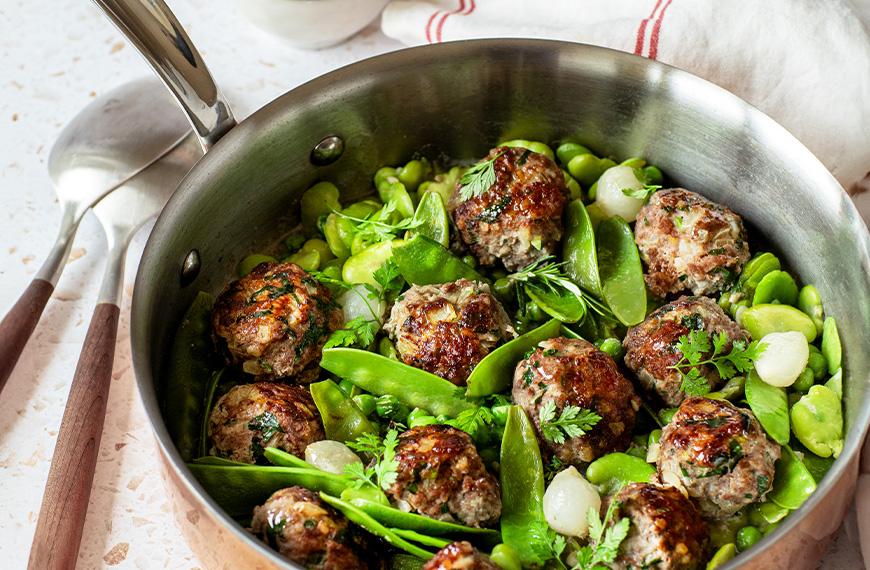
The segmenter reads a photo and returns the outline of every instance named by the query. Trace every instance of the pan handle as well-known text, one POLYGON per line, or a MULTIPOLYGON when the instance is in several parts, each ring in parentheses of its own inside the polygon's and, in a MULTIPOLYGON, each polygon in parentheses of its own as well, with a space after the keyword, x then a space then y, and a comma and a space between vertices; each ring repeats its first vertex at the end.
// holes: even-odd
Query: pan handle
POLYGON ((196 48, 172 12, 162 0, 93 0, 140 52, 176 98, 187 116, 205 152, 236 124, 233 114, 196 48))

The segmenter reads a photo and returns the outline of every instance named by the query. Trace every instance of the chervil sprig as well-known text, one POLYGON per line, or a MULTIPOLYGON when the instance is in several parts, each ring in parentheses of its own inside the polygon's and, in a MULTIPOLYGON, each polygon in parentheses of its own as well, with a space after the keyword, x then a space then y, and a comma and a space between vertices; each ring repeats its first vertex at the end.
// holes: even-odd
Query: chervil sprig
POLYGON ((591 410, 567 404, 561 411, 560 415, 556 419, 556 406, 554 401, 550 400, 543 404, 539 412, 540 429, 545 439, 561 445, 568 439, 584 435, 603 418, 591 410))
POLYGON ((687 335, 680 336, 676 348, 682 355, 679 361, 670 367, 682 373, 683 377, 680 390, 691 396, 698 396, 708 393, 710 389, 708 381, 701 374, 700 367, 710 365, 715 367, 721 379, 725 380, 733 378, 738 372, 746 374, 753 368, 755 361, 767 347, 755 340, 747 345, 745 341, 735 339, 729 352, 725 353, 729 340, 727 333, 721 332, 714 335, 711 343, 710 335, 704 330, 693 330, 687 335))
POLYGON ((490 188, 496 181, 496 177, 494 163, 505 152, 501 152, 489 159, 478 163, 469 168, 462 176, 459 181, 459 192, 460 198, 464 201, 480 196, 490 188))

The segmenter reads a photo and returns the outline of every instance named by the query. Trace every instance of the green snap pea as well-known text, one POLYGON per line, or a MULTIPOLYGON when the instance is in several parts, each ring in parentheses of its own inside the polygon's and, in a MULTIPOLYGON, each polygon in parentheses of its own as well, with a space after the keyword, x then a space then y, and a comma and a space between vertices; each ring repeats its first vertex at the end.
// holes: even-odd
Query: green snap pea
POLYGON ((468 536, 490 544, 495 544, 501 539, 497 531, 490 529, 470 527, 455 523, 439 520, 413 513, 400 510, 392 506, 361 499, 352 499, 350 503, 381 523, 391 527, 414 531, 436 536, 468 536))
POLYGON ((568 172, 563 170, 564 179, 566 187, 569 191, 569 200, 582 199, 582 189, 579 184, 568 172))
POLYGON ((414 221, 420 224, 405 237, 410 237, 415 234, 420 234, 425 236, 445 247, 449 246, 449 222, 447 212, 440 194, 432 192, 423 194, 414 215, 414 221))
POLYGON ((801 460, 796 456, 789 446, 783 444, 781 458, 777 461, 773 487, 766 499, 779 506, 790 510, 794 510, 800 507, 816 489, 816 482, 801 460))
POLYGON ((310 392, 323 422, 325 434, 328 439, 343 442, 352 441, 367 433, 377 433, 377 426, 370 421, 365 413, 331 380, 325 380, 310 385, 310 392))
POLYGON ((824 318, 824 311, 821 296, 815 286, 811 285, 805 285, 800 291, 798 298, 798 307, 811 318, 816 326, 817 333, 821 334, 823 330, 824 318))
POLYGON ((599 340, 594 343, 597 348, 610 356, 615 360, 619 361, 624 355, 624 350, 620 339, 609 337, 604 339, 599 340))
POLYGON ((171 346, 166 388, 166 422, 170 433, 183 459, 188 460, 192 459, 199 448, 202 424, 208 412, 203 407, 213 375, 212 361, 211 316, 213 297, 206 292, 199 292, 185 313, 171 346))
POLYGON ((566 290, 558 292, 531 284, 525 284, 522 289, 534 304, 531 308, 537 307, 543 314, 536 314, 530 311, 530 316, 535 320, 544 320, 544 313, 565 323, 574 323, 583 319, 586 314, 586 305, 580 298, 566 290))
POLYGON ((426 409, 435 414, 446 414, 451 417, 456 417, 461 411, 475 407, 458 393, 457 387, 448 381, 427 372, 377 354, 362 350, 347 348, 332 348, 323 350, 321 367, 339 377, 348 379, 365 391, 377 395, 394 394, 399 400, 410 408, 418 407, 426 409))
POLYGON ((810 473, 817 484, 822 480, 835 461, 833 457, 823 458, 809 452, 802 453, 802 460, 805 466, 810 473))
POLYGON ((348 283, 365 283, 373 285, 377 285, 373 275, 393 254, 393 250, 401 244, 403 240, 393 240, 374 244, 366 248, 359 253, 348 258, 342 269, 342 279, 348 283))
POLYGON ((821 457, 838 457, 843 448, 843 423, 841 401, 830 388, 820 385, 815 385, 791 408, 792 430, 799 441, 813 453, 821 457))
POLYGON ((711 558, 707 564, 706 570, 714 570, 731 560, 737 555, 737 549, 735 543, 729 543, 720 547, 711 558))
POLYGON ((596 232, 596 243, 598 263, 604 299, 617 319, 625 325, 630 326, 640 323, 646 317, 646 289, 640 257, 631 229, 621 217, 615 216, 600 223, 596 232))
POLYGON ((545 563, 539 553, 548 551, 549 540, 540 530, 548 527, 543 513, 544 478, 543 464, 534 427, 524 410, 518 406, 511 406, 503 436, 500 455, 500 477, 502 498, 501 531, 503 542, 517 552, 524 567, 545 563))
POLYGON ((213 374, 206 388, 205 396, 202 411, 202 419, 199 440, 199 456, 206 456, 208 453, 208 445, 209 441, 208 434, 208 428, 210 412, 213 406, 216 391, 225 373, 226 369, 223 369, 213 374))
POLYGON ((760 379, 756 371, 752 370, 746 380, 745 389, 745 394, 751 410, 767 433, 776 442, 784 446, 788 443, 790 434, 789 427, 789 412, 787 396, 785 389, 766 384, 760 379))
POLYGON ((302 196, 300 202, 301 220, 306 233, 310 235, 314 234, 317 229, 317 222, 320 216, 328 214, 334 210, 338 210, 342 207, 339 202, 339 190, 334 184, 327 182, 319 182, 305 191, 302 196))
MULTIPOLYGON (((765 502, 761 503, 756 503, 755 507, 763 524, 770 525, 776 524, 786 517, 789 514, 790 510, 771 502, 765 502)), ((752 514, 750 514, 751 521, 753 518, 752 514)), ((754 522, 757 526, 760 523, 754 522)))
POLYGON ((503 570, 522 570, 522 567, 519 554, 512 548, 508 545, 503 543, 495 546, 490 555, 492 561, 503 570))
POLYGON ((484 280, 480 274, 440 244, 422 235, 418 234, 393 249, 393 257, 403 277, 408 283, 420 285, 445 283, 455 281, 461 278, 477 281, 484 280))
POLYGON ((398 360, 397 352, 394 344, 387 338, 383 336, 380 340, 378 344, 378 353, 386 357, 396 360, 398 360))
POLYGON ((760 281, 755 290, 752 302, 753 305, 769 304, 775 302, 786 305, 796 305, 798 297, 798 288, 794 280, 789 273, 779 270, 768 272, 760 281))
POLYGON ((809 368, 805 368, 798 377, 796 381, 792 384, 791 388, 798 392, 806 393, 815 381, 813 370, 809 368))
POLYGON ((353 397, 353 401, 364 415, 369 416, 376 411, 377 399, 373 396, 369 394, 361 394, 353 397))
POLYGON ((267 447, 264 451, 263 456, 272 464, 281 467, 290 467, 300 469, 310 469, 321 473, 325 473, 316 467, 308 463, 303 459, 282 450, 272 447, 267 447))
POLYGON ((753 339, 758 340, 770 333, 777 332, 797 331, 802 333, 810 343, 817 337, 816 329, 810 317, 794 307, 778 304, 760 304, 746 308, 738 317, 738 322, 749 332, 753 339))
POLYGON ((437 423, 437 419, 433 416, 429 415, 420 415, 408 420, 408 427, 411 428, 428 425, 432 425, 437 423))
POLYGON ((428 536, 414 531, 396 528, 390 528, 391 531, 403 539, 417 543, 426 546, 430 546, 439 549, 443 548, 452 542, 442 538, 428 536))
POLYGON ((836 396, 842 401, 842 369, 838 369, 837 371, 824 385, 835 393, 836 396))
POLYGON ((603 456, 590 463, 587 469, 586 478, 589 482, 602 488, 604 493, 608 494, 625 484, 633 482, 649 482, 656 472, 655 468, 641 458, 619 452, 615 452, 603 456))
POLYGON ((559 145, 556 150, 556 154, 560 163, 566 165, 575 157, 584 154, 591 154, 591 151, 586 147, 577 143, 570 142, 566 142, 559 145))
MULTIPOLYGON (((424 417, 431 416, 431 415, 427 410, 417 407, 410 411, 407 417, 408 422, 412 422, 419 418, 424 417)), ((434 420, 434 416, 432 416, 433 420, 434 420)))
POLYGON ((276 263, 277 259, 272 256, 261 254, 251 254, 242 259, 242 261, 238 264, 237 273, 241 278, 247 275, 255 268, 262 263, 276 263))
POLYGON ((594 229, 585 206, 580 200, 574 200, 568 204, 565 214, 566 221, 563 248, 563 257, 566 271, 573 281, 597 296, 601 296, 601 282, 599 272, 594 229))
POLYGON ((813 345, 809 345, 810 352, 807 367, 812 370, 815 381, 819 381, 826 376, 828 369, 828 365, 827 360, 818 348, 813 345))
POLYGON ((828 364, 828 374, 834 374, 841 368, 842 354, 841 344, 835 320, 833 317, 829 317, 824 320, 821 348, 822 353, 826 359, 828 364))
POLYGON ((416 159, 410 161, 404 166, 397 170, 396 175, 399 181, 404 185, 407 190, 412 192, 417 190, 420 184, 430 176, 432 169, 431 165, 427 159, 416 159))
POLYGON ((301 250, 287 257, 286 261, 297 265, 306 271, 315 271, 319 269, 321 262, 320 252, 316 250, 301 250))
POLYGON ((350 520, 369 532, 383 539, 393 546, 427 561, 434 554, 409 542, 354 505, 338 498, 321 492, 320 496, 325 502, 340 511, 350 520))
POLYGON ((474 398, 481 397, 505 391, 512 383, 514 369, 525 353, 534 348, 542 341, 559 336, 561 325, 558 320, 554 319, 498 347, 481 360, 472 371, 467 380, 466 396, 474 398))
POLYGON ((289 486, 298 485, 316 491, 324 491, 338 495, 351 483, 347 476, 331 474, 312 468, 300 468, 272 466, 189 463, 188 467, 209 495, 231 516, 249 516, 254 507, 264 502, 273 492, 289 486))
POLYGON ((384 492, 379 488, 370 485, 366 485, 359 488, 354 486, 350 486, 343 490, 340 495, 340 499, 349 502, 355 500, 362 499, 380 504, 389 505, 389 500, 384 492))
POLYGON ((763 538, 761 531, 757 528, 753 526, 744 526, 737 532, 736 541, 737 548, 741 553, 749 549, 763 538))

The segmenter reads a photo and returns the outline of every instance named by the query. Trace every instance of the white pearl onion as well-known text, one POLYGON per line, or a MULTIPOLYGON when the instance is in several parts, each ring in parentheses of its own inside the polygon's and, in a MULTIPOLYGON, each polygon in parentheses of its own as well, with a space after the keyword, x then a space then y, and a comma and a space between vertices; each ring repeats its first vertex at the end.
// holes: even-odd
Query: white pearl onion
POLYGON ((762 338, 759 344, 767 346, 764 351, 755 362, 755 369, 760 379, 770 385, 778 387, 787 387, 793 384, 807 365, 809 354, 808 342, 802 332, 791 331, 769 333, 762 338))
POLYGON ((324 471, 331 473, 340 474, 345 473, 345 466, 355 463, 361 463, 360 458, 349 448, 344 444, 340 442, 331 440, 321 440, 308 445, 305 450, 305 461, 310 464, 324 471))
POLYGON ((626 166, 615 166, 605 171, 597 182, 596 202, 608 217, 618 215, 628 222, 634 222, 645 201, 627 195, 621 190, 625 189, 640 190, 644 188, 644 184, 637 178, 633 168, 626 166))
POLYGON ((588 533, 588 526, 587 515, 590 508, 594 509, 596 513, 600 510, 601 500, 596 488, 590 483, 573 467, 569 467, 556 475, 546 489, 543 500, 544 516, 549 526, 558 533, 568 536, 583 537, 588 533))

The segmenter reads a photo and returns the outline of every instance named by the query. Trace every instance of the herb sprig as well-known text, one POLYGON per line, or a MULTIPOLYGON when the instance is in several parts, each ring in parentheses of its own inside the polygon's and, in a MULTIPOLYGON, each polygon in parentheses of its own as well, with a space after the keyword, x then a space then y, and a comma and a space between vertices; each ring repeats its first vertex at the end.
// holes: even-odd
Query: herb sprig
POLYGON ((619 553, 619 548, 629 532, 630 522, 629 518, 622 518, 614 522, 615 511, 619 506, 619 502, 614 500, 610 504, 607 509, 603 520, 599 518, 599 514, 594 508, 590 508, 587 514, 587 520, 589 524, 589 540, 587 545, 580 547, 577 553, 577 561, 572 570, 606 570, 616 559, 619 553))
POLYGON ((712 347, 710 335, 704 330, 693 330, 687 335, 680 336, 676 347, 682 355, 679 361, 668 368, 678 370, 683 376, 680 390, 690 396, 699 396, 709 393, 710 387, 706 378, 700 373, 700 366, 711 365, 715 367, 721 379, 726 380, 732 378, 738 373, 748 373, 753 367, 755 362, 767 347, 756 340, 748 344, 741 340, 734 340, 730 352, 724 353, 729 341, 727 334, 723 332, 715 334, 712 339, 712 347))
POLYGON ((480 196, 490 188, 496 181, 496 177, 494 164, 497 159, 504 154, 504 150, 489 159, 478 163, 469 168, 462 176, 459 180, 459 192, 460 198, 464 201, 480 196))
POLYGON ((468 433, 472 438, 476 438, 482 429, 492 426, 495 419, 491 409, 483 406, 468 409, 463 411, 455 418, 448 420, 444 423, 468 433))
POLYGON ((624 188, 621 190, 623 194, 629 197, 644 201, 644 202, 648 201, 651 195, 663 187, 660 185, 655 185, 645 184, 643 188, 638 189, 630 188, 624 188))
POLYGON ((567 404, 561 411, 557 419, 556 414, 556 406, 554 401, 550 400, 542 405, 539 412, 540 428, 544 438, 557 444, 562 444, 568 439, 584 435, 594 427, 602 418, 596 413, 588 409, 567 404))
MULTIPOLYGON (((610 309, 604 304, 593 296, 582 289, 568 277, 564 270, 565 262, 554 262, 555 256, 550 255, 529 264, 518 272, 508 275, 507 279, 514 283, 538 288, 561 296, 567 294, 573 295, 586 307, 603 316, 612 316, 610 309)), ((521 310, 525 303, 524 295, 519 295, 520 287, 517 287, 518 299, 521 310)))
POLYGON ((347 442, 348 447, 359 453, 363 453, 374 458, 367 467, 360 463, 349 464, 345 469, 345 473, 353 478, 352 487, 358 489, 369 486, 386 491, 395 483, 397 476, 398 463, 395 458, 395 452, 398 442, 398 430, 390 429, 382 440, 377 434, 365 434, 352 442, 347 442))
POLYGON ((356 223, 353 233, 367 243, 377 243, 394 239, 401 233, 418 227, 423 224, 423 219, 416 219, 412 217, 407 217, 395 222, 391 221, 397 208, 395 201, 389 200, 384 206, 375 212, 363 218, 349 215, 336 210, 332 212, 340 217, 356 223))

